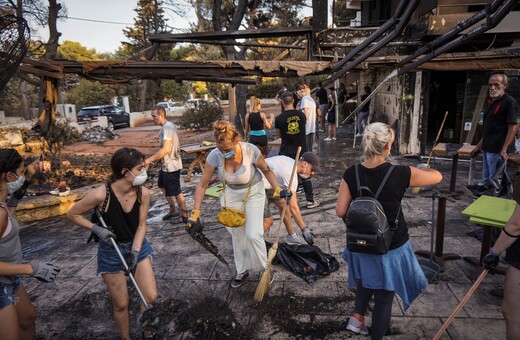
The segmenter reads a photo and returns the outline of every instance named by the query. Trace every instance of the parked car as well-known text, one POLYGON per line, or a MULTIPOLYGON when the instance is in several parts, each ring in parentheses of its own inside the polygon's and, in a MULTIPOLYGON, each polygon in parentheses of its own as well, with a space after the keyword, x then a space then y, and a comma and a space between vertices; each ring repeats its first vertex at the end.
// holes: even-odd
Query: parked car
POLYGON ((101 105, 97 106, 84 107, 80 110, 77 115, 77 123, 85 123, 93 121, 97 121, 99 116, 106 116, 108 121, 108 128, 111 132, 116 127, 130 127, 130 118, 129 114, 120 108, 112 105, 101 105))
POLYGON ((201 100, 199 99, 190 99, 188 100, 187 100, 185 105, 186 105, 187 108, 196 108, 199 104, 201 100))
POLYGON ((179 104, 173 101, 170 101, 166 102, 161 102, 157 103, 157 106, 161 106, 165 108, 166 112, 172 112, 183 111, 185 108, 179 104))

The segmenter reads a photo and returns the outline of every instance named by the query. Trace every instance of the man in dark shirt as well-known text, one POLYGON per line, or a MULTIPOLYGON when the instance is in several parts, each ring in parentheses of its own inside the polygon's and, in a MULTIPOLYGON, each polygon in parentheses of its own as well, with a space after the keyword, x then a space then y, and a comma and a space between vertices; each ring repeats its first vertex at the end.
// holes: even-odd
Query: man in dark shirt
POLYGON ((295 110, 293 106, 294 101, 292 92, 284 92, 281 97, 284 108, 283 112, 275 118, 275 128, 277 133, 281 138, 281 145, 279 154, 295 159, 298 146, 302 147, 301 155, 302 154, 307 151, 305 130, 306 118, 305 114, 299 110, 295 110))
POLYGON ((476 155, 481 149, 483 152, 483 160, 482 181, 481 186, 487 186, 490 180, 493 176, 498 166, 508 159, 507 149, 514 139, 517 120, 516 121, 517 104, 515 99, 504 92, 508 84, 506 74, 494 74, 489 79, 488 84, 490 97, 488 101, 484 116, 483 135, 474 150, 472 151, 471 156, 476 155))
POLYGON ((326 114, 328 110, 328 95, 327 90, 323 87, 321 82, 319 82, 318 85, 318 89, 316 93, 319 103, 319 108, 321 115, 319 120, 320 124, 320 132, 324 132, 325 126, 325 121, 324 119, 326 114))
MULTIPOLYGON (((364 128, 367 125, 368 121, 370 103, 370 99, 361 109, 358 117, 355 124, 356 130, 356 137, 361 136, 362 136, 364 128)), ((364 101, 369 96, 371 92, 371 88, 367 85, 368 86, 364 86, 364 93, 360 98, 360 103, 364 101)))

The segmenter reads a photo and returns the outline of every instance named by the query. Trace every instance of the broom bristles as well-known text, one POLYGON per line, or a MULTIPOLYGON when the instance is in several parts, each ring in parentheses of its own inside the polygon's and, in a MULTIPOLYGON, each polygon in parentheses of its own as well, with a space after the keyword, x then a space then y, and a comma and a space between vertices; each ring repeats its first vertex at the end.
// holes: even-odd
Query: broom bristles
POLYGON ((256 290, 254 297, 255 301, 260 302, 262 301, 264 297, 268 290, 270 282, 272 262, 276 255, 278 246, 276 241, 271 248, 268 253, 268 259, 266 267, 263 273, 256 290))

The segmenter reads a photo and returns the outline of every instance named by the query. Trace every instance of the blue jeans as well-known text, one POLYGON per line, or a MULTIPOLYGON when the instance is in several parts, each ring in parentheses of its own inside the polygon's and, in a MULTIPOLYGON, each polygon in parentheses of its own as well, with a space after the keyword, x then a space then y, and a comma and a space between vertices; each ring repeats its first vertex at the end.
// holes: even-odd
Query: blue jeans
POLYGON ((495 173, 497 168, 502 164, 503 160, 500 154, 487 152, 483 151, 483 160, 482 181, 483 179, 482 185, 485 185, 489 183, 490 178, 492 178, 495 173))
POLYGON ((18 298, 14 294, 19 290, 20 286, 20 278, 16 276, 16 279, 14 283, 9 285, 9 284, 0 283, 0 309, 2 309, 12 304, 16 303, 18 298))

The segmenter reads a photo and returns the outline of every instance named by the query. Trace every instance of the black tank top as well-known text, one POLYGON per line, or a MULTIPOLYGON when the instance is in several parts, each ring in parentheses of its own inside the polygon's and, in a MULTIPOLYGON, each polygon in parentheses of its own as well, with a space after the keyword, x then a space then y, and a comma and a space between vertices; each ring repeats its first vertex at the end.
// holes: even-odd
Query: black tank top
POLYGON ((264 130, 264 126, 263 121, 261 117, 260 112, 250 112, 249 115, 248 122, 251 130, 253 131, 264 130))
POLYGON ((126 243, 132 241, 133 239, 139 223, 139 214, 140 204, 136 198, 136 200, 130 212, 126 213, 123 209, 112 189, 110 185, 108 185, 110 195, 108 211, 101 213, 105 222, 112 230, 116 235, 118 243, 126 243))

